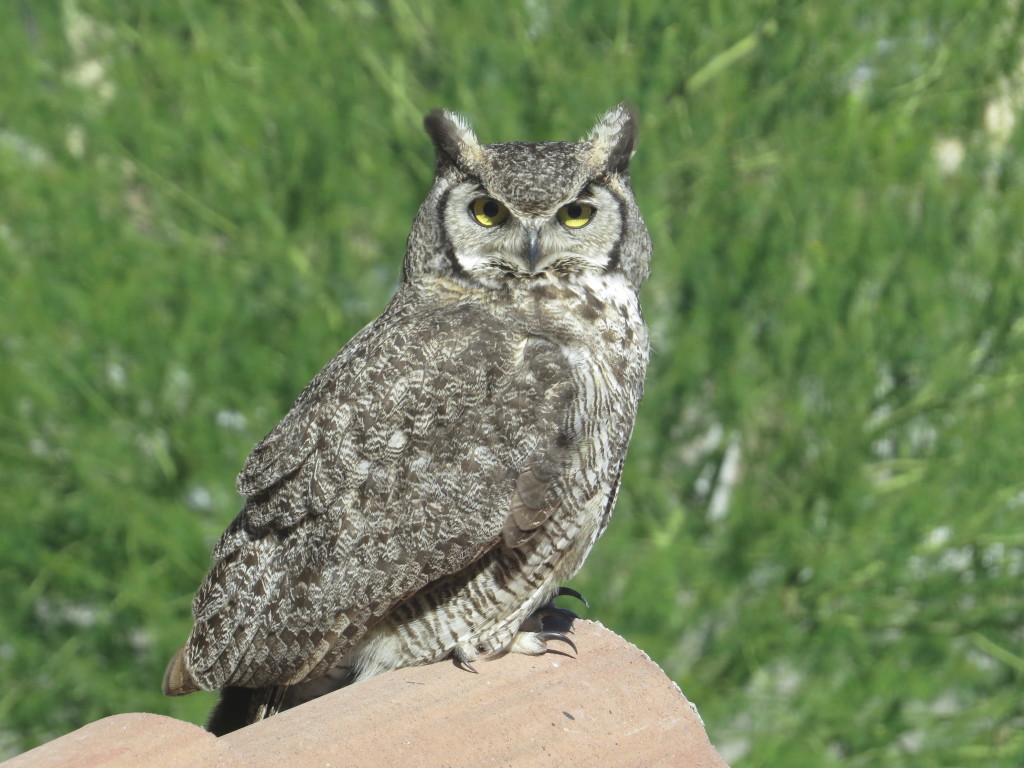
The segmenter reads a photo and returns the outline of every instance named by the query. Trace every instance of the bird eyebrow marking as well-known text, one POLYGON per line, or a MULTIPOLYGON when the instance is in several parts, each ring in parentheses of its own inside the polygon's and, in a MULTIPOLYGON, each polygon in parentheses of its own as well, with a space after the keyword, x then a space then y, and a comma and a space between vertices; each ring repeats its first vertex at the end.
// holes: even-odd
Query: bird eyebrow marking
POLYGON ((484 184, 481 177, 475 174, 465 173, 460 183, 463 184, 471 184, 475 185, 474 193, 480 193, 489 194, 488 190, 484 184))
POLYGON ((594 196, 593 186, 595 180, 591 180, 584 185, 576 194, 573 199, 578 200, 584 198, 589 198, 594 196))

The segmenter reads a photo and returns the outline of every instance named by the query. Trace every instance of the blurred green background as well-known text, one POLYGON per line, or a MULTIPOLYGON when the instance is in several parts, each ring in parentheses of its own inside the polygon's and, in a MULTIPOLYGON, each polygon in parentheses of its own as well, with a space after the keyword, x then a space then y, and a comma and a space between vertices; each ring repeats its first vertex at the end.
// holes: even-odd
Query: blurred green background
POLYGON ((190 628, 189 604, 216 538, 240 507, 232 483, 247 453, 284 413, 306 382, 354 332, 380 312, 396 285, 409 224, 432 179, 433 154, 420 120, 434 106, 467 113, 483 141, 575 139, 618 100, 631 100, 643 118, 633 182, 657 249, 644 300, 655 354, 615 517, 575 584, 592 602, 584 611, 647 650, 700 708, 712 740, 735 766, 1024 766, 1024 319, 1024 199, 1019 118, 1024 101, 1024 27, 1020 0, 759 1, 517 0, 426 4, 409 0, 112 2, 7 0, 0 9, 0 758, 109 714, 143 709, 201 722, 213 697, 162 698, 162 666, 190 628))

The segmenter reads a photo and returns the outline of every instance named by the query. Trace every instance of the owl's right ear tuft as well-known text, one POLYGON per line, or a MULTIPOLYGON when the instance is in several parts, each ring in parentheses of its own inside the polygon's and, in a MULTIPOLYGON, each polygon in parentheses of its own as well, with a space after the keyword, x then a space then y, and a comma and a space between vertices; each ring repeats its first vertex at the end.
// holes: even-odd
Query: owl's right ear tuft
POLYGON ((630 160, 634 151, 637 132, 637 118, 634 110, 628 103, 621 103, 609 111, 599 120, 586 139, 593 147, 593 160, 611 173, 627 173, 630 160))
POLYGON ((480 150, 479 142, 468 122, 465 118, 453 112, 442 109, 435 109, 424 118, 424 127, 433 142, 437 156, 437 166, 439 171, 452 166, 467 170, 469 165, 475 160, 475 156, 480 150))

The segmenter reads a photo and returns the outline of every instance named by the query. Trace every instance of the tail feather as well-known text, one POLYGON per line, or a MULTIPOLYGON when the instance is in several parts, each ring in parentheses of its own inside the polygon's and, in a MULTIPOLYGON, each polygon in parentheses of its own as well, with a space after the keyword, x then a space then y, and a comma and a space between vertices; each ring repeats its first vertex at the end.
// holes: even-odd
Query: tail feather
POLYGON ((167 666, 162 684, 162 692, 168 696, 184 695, 201 690, 186 667, 184 661, 184 654, 185 646, 181 646, 173 655, 167 666))
POLYGON ((275 686, 260 688, 247 688, 230 686, 222 689, 220 698, 213 710, 206 725, 206 729, 215 735, 220 736, 264 719, 285 708, 285 697, 289 686, 275 686))
MULTIPOLYGON (((218 736, 234 731, 349 684, 355 680, 355 673, 351 667, 340 666, 313 680, 295 684, 252 688, 237 686, 227 686, 221 689, 220 698, 208 718, 206 729, 218 736)), ((167 666, 162 684, 163 694, 170 696, 185 695, 202 689, 185 665, 184 646, 177 650, 167 666)))

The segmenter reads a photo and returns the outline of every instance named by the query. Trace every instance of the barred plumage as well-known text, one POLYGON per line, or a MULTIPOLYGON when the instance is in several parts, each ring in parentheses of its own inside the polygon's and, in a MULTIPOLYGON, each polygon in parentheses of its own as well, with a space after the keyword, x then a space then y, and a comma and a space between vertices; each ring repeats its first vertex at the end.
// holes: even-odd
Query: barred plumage
POLYGON ((305 389, 282 422, 252 451, 237 481, 246 504, 216 546, 213 567, 194 598, 194 630, 168 667, 163 689, 169 694, 225 689, 209 728, 222 733, 329 689, 385 670, 453 657, 463 662, 510 652, 543 653, 545 635, 520 628, 533 612, 552 601, 561 583, 576 573, 611 514, 649 354, 637 293, 648 272, 651 244, 627 181, 636 123, 626 107, 610 110, 583 142, 480 144, 462 118, 439 110, 425 120, 439 157, 435 184, 415 218, 400 286, 384 313, 354 337, 305 389))

